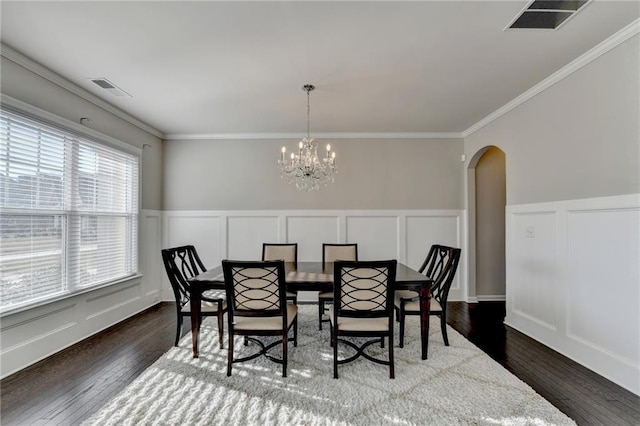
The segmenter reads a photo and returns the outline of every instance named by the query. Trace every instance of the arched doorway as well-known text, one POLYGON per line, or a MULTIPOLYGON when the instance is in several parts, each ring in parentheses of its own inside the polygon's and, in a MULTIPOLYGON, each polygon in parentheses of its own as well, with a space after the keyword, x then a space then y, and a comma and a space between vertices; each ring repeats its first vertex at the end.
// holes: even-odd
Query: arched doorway
POLYGON ((467 173, 468 188, 469 272, 469 285, 467 298, 469 302, 484 301, 496 301, 505 300, 505 218, 506 196, 506 161, 505 152, 494 146, 487 146, 475 153, 469 163, 467 173))

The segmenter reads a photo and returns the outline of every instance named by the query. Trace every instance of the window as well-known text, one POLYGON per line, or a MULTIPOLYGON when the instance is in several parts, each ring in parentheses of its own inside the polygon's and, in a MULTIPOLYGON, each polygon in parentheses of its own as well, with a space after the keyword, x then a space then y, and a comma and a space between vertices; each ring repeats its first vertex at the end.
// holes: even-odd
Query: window
POLYGON ((138 156, 109 146, 3 107, 0 117, 0 310, 4 311, 48 299, 55 298, 137 274, 138 174, 138 156))

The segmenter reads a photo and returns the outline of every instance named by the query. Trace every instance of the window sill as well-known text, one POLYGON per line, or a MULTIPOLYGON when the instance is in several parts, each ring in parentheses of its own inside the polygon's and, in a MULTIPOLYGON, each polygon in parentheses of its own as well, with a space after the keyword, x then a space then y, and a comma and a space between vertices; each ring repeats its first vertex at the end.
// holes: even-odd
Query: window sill
POLYGON ((90 287, 78 289, 72 292, 67 292, 61 293, 55 296, 44 299, 13 306, 6 309, 0 310, 0 318, 2 318, 15 314, 33 309, 63 300, 99 290, 108 287, 142 278, 144 274, 139 273, 116 280, 90 287))

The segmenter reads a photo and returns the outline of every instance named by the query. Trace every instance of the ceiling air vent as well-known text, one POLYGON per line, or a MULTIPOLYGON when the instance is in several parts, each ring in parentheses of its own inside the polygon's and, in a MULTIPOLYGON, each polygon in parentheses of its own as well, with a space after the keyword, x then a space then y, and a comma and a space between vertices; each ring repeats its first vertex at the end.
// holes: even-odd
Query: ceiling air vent
POLYGON ((98 86, 102 89, 110 93, 111 95, 119 97, 131 97, 131 95, 121 89, 106 79, 104 78, 90 78, 89 80, 98 86))
POLYGON ((556 29, 563 24, 592 0, 534 0, 524 9, 508 27, 511 29, 556 29))

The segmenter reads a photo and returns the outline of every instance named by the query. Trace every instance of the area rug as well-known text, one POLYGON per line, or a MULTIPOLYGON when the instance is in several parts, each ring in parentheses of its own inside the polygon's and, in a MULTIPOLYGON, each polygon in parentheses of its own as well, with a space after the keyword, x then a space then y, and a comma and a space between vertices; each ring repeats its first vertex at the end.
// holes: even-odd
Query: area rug
MULTIPOLYGON (((202 327, 200 357, 193 360, 190 334, 182 339, 179 346, 171 349, 98 412, 86 421, 86 425, 405 425, 576 425, 573 421, 517 378, 452 329, 448 329, 450 347, 444 346, 439 327, 439 321, 431 320, 429 360, 421 360, 418 317, 408 317, 404 348, 395 347, 395 379, 390 381, 388 367, 372 363, 362 358, 354 362, 339 366, 340 379, 333 379, 332 349, 329 345, 329 330, 318 331, 317 306, 302 305, 299 312, 298 347, 289 346, 288 378, 281 378, 281 366, 261 357, 252 361, 234 365, 232 377, 226 377, 226 349, 219 349, 215 321, 206 318, 202 327)), ((244 347, 241 338, 236 338, 236 354, 248 353, 256 347, 244 347)), ((368 349, 374 354, 382 356, 387 350, 374 345, 368 349)), ((342 357, 350 355, 351 349, 341 344, 340 351, 342 357)))

